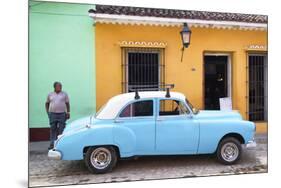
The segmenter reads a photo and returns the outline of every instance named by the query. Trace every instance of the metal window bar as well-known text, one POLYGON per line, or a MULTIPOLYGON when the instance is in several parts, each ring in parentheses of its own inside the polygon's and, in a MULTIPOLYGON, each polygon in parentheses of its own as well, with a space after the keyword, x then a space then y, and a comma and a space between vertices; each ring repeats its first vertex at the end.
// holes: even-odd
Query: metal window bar
POLYGON ((248 96, 249 94, 248 103, 248 114, 249 120, 254 121, 266 121, 267 119, 268 108, 267 107, 267 58, 266 54, 249 54, 248 57, 248 74, 249 72, 248 79, 249 79, 248 84, 248 96))
MULTIPOLYGON (((164 74, 165 70, 164 49, 160 48, 139 48, 121 48, 122 68, 122 92, 132 92, 130 85, 144 86, 153 85, 153 86, 158 85, 164 85, 165 81, 164 82, 165 76, 164 74)), ((161 89, 153 87, 150 89, 156 90, 161 89)))

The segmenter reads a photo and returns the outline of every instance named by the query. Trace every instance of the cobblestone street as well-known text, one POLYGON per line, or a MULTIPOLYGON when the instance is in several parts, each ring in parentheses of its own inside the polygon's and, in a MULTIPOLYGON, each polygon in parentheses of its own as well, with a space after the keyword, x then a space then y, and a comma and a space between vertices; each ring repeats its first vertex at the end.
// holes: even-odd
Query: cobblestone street
POLYGON ((258 173, 267 172, 267 140, 265 135, 260 135, 256 138, 258 143, 256 150, 245 150, 241 160, 238 164, 230 166, 221 165, 221 164, 217 162, 214 156, 207 155, 197 156, 173 156, 141 157, 137 159, 123 160, 119 161, 111 173, 96 175, 90 173, 85 166, 83 161, 65 161, 49 160, 47 157, 47 152, 48 142, 32 143, 30 145, 29 172, 29 186, 48 186, 55 185, 78 184, 92 183, 115 182, 158 179, 191 177, 215 175, 244 174, 245 173, 258 173))

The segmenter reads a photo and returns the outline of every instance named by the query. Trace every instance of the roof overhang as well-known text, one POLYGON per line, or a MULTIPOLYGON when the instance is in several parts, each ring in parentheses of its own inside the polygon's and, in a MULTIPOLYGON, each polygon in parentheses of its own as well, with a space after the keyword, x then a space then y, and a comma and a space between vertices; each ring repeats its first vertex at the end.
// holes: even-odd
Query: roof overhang
POLYGON ((178 27, 182 26, 183 23, 188 23, 190 27, 195 27, 221 29, 226 29, 247 30, 251 30, 266 31, 267 29, 267 24, 265 23, 251 23, 247 22, 225 21, 206 20, 192 19, 169 18, 160 17, 142 16, 121 15, 113 14, 110 14, 89 13, 89 16, 93 18, 96 23, 115 24, 136 25, 140 25, 163 26, 173 26, 178 27))

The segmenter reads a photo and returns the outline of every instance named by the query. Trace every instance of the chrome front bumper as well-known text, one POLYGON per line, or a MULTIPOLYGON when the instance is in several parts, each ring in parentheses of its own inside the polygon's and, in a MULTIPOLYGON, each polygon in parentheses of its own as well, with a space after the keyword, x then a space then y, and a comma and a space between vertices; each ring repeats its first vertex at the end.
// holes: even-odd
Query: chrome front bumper
POLYGON ((256 140, 250 140, 252 141, 248 141, 245 145, 245 148, 248 149, 252 149, 256 147, 257 145, 255 141, 256 140))
POLYGON ((48 158, 51 159, 53 159, 60 160, 62 156, 60 152, 55 150, 56 149, 51 149, 53 150, 49 150, 48 154, 48 158))

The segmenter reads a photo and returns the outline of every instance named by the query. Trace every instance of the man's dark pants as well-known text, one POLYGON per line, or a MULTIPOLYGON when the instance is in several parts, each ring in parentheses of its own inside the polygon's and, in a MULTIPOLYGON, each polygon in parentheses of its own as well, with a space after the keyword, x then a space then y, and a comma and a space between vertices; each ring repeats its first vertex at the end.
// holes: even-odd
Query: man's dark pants
POLYGON ((50 130, 50 145, 52 146, 54 145, 54 141, 56 140, 58 135, 62 134, 63 131, 65 127, 66 117, 66 113, 57 113, 49 112, 49 116, 50 130))

